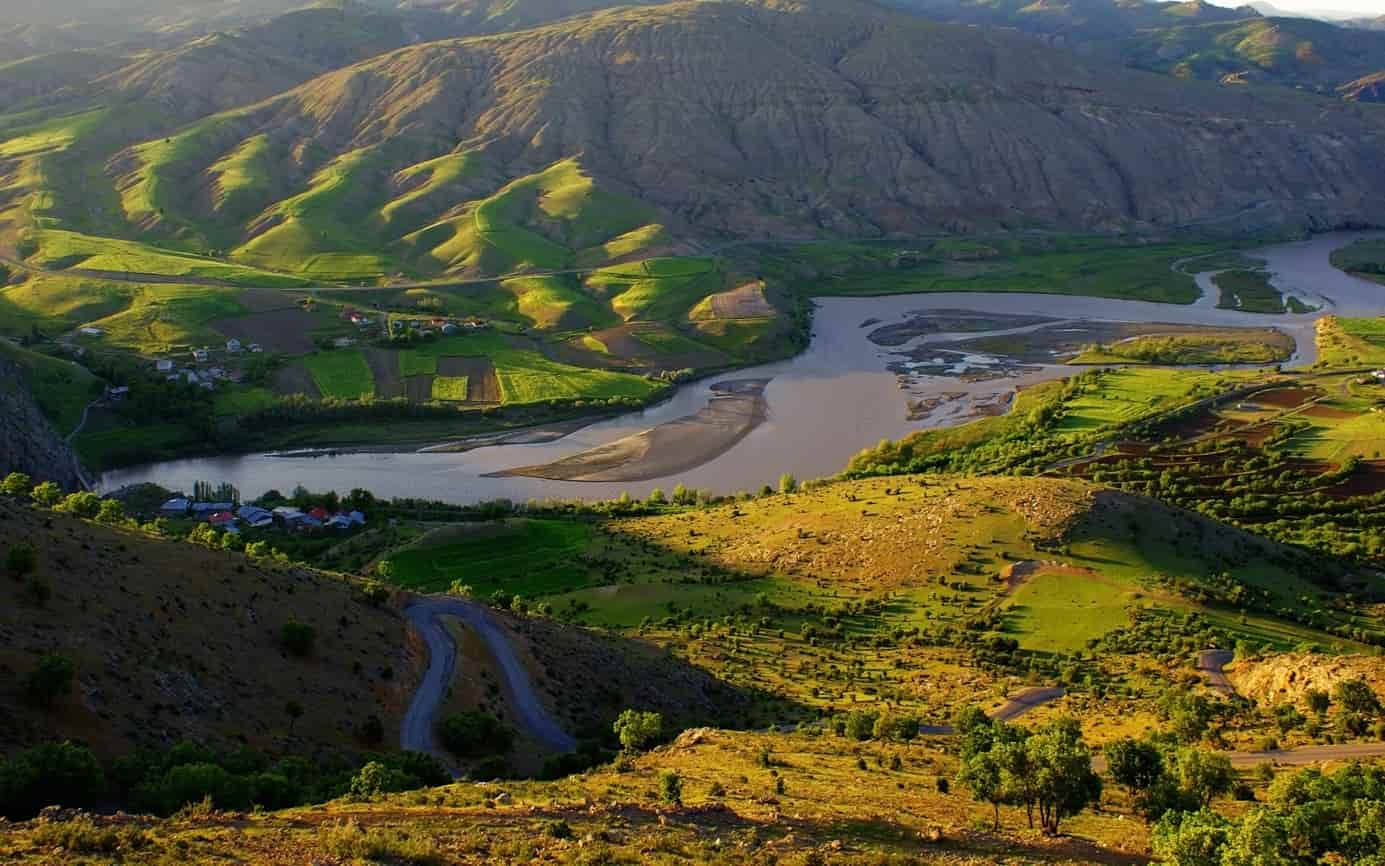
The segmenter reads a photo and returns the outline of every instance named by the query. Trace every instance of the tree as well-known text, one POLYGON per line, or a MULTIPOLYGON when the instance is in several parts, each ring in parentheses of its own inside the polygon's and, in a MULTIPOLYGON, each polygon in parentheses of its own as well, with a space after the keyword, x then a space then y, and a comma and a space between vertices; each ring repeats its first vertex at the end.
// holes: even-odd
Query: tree
POLYGON ((33 546, 24 542, 20 542, 11 546, 8 550, 6 556, 6 569, 14 578, 22 578, 33 572, 37 567, 37 554, 33 546))
POLYGON ((1179 750, 1176 761, 1178 777, 1183 790, 1196 799, 1201 808, 1206 809, 1213 799, 1230 791, 1235 784, 1236 776, 1229 759, 1225 756, 1196 748, 1190 747, 1179 750))
POLYGON ((83 806, 99 802, 106 792, 105 774, 93 753, 85 747, 68 742, 51 742, 20 753, 8 762, 0 760, 0 813, 14 819, 27 819, 48 805, 83 806))
POLYGON ((1156 787, 1164 778, 1165 768, 1162 754, 1153 743, 1127 737, 1112 742, 1104 748, 1110 774, 1115 782, 1125 788, 1137 810, 1150 819, 1149 801, 1156 787))
POLYGON ((999 806, 1005 801, 1001 767, 994 754, 990 750, 969 755, 962 763, 956 780, 969 789, 974 800, 991 804, 993 808, 993 831, 999 832, 1000 828, 999 806))
POLYGON ((291 620, 282 627, 280 637, 281 643, 284 649, 293 655, 300 657, 305 657, 311 653, 315 643, 316 631, 312 626, 291 620))
POLYGON ((1342 712, 1364 715, 1373 715, 1380 712, 1380 703, 1370 685, 1360 678, 1338 682, 1334 687, 1332 695, 1342 712))
POLYGON ((378 761, 372 761, 365 764, 350 781, 349 794, 352 798, 360 800, 373 800, 384 794, 408 790, 414 786, 414 781, 403 771, 389 767, 378 761))
POLYGON ((96 516, 96 520, 101 523, 111 525, 117 525, 124 522, 126 518, 124 505, 120 501, 113 499, 106 499, 101 501, 96 516))
POLYGON ((1320 717, 1324 716, 1328 711, 1331 701, 1329 694, 1324 690, 1312 688, 1306 690, 1304 694, 1309 709, 1316 715, 1320 717))
POLYGON ((512 729, 490 714, 477 711, 469 711, 447 717, 440 723, 437 731, 439 740, 443 747, 456 756, 464 758, 478 758, 508 753, 513 746, 515 734, 512 729))
POLYGON ((613 729, 624 749, 630 752, 639 751, 657 742, 663 733, 663 716, 656 712, 643 712, 630 709, 625 709, 613 724, 613 729))
POLYGON ((780 476, 779 480, 778 489, 781 494, 789 494, 795 492, 798 488, 798 483, 795 477, 789 473, 785 473, 780 476))
POLYGON ((304 715, 305 710, 302 704, 295 700, 290 700, 285 705, 285 712, 290 721, 289 728, 289 733, 292 734, 297 720, 304 715))
POLYGON ((1165 814, 1154 827, 1151 840, 1152 850, 1172 866, 1220 866, 1230 827, 1229 822, 1214 812, 1203 810, 1195 812, 1172 811, 1165 814))
POLYGON ((654 488, 649 495, 648 499, 648 503, 654 505, 665 505, 666 499, 664 492, 661 488, 654 488))
POLYGON ((34 670, 27 675, 23 682, 23 690, 27 697, 47 710, 51 708, 58 698, 70 691, 75 678, 76 664, 72 659, 62 655, 50 654, 41 658, 34 670))
MULTIPOLYGON (((1293 866, 1305 862, 1324 862, 1311 858, 1306 860, 1299 857, 1294 850, 1295 834, 1291 833, 1285 816, 1266 808, 1256 808, 1247 813, 1236 828, 1229 832, 1219 866, 1293 866)), ((1354 862, 1351 860, 1343 860, 1339 862, 1354 862)))
POLYGON ((42 506, 52 508, 63 499, 63 489, 53 481, 47 481, 36 485, 31 493, 31 497, 42 506))
POLYGON ((681 805, 682 787, 681 777, 675 771, 664 771, 660 777, 660 786, 661 796, 664 801, 676 805, 681 805))
POLYGON ((1078 722, 1070 717, 1059 717, 1026 740, 1026 749, 1032 768, 1035 799, 1044 833, 1058 835, 1062 818, 1075 815, 1101 795, 1101 779, 1093 770, 1091 752, 1083 740, 1078 722))
POLYGON ((0 484, 0 493, 10 496, 20 496, 29 492, 33 485, 32 479, 26 474, 19 472, 10 472, 0 484))
POLYGON ((67 495, 54 509, 60 512, 67 513, 82 518, 90 519, 96 517, 100 509, 101 499, 96 494, 88 492, 78 492, 67 495))

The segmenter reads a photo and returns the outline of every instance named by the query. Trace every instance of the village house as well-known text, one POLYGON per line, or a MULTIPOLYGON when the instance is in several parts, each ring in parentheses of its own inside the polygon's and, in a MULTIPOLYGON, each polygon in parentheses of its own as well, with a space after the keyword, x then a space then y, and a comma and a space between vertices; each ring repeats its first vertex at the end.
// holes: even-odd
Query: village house
POLYGON ((242 343, 238 339, 232 338, 226 342, 226 350, 231 353, 240 353, 242 350, 242 343))
POLYGON ((179 518, 184 517, 188 514, 192 504, 190 500, 185 497, 176 497, 168 500, 163 503, 160 508, 161 515, 167 517, 175 517, 179 518))
POLYGON ((235 505, 229 502, 193 502, 191 508, 193 517, 198 520, 208 520, 213 516, 222 512, 230 514, 234 511, 235 505))
POLYGON ((104 331, 102 329, 95 327, 87 326, 79 328, 79 333, 84 336, 93 337, 100 337, 104 335, 104 331))
POLYGON ((258 529, 270 527, 274 524, 274 516, 272 512, 257 506, 245 505, 237 510, 236 514, 246 525, 258 529))
POLYGON ((174 363, 172 360, 164 359, 156 360, 155 367, 157 372, 162 373, 168 373, 174 370, 174 363))
POLYGON ((257 343, 252 343, 249 347, 249 351, 256 354, 261 353, 265 350, 257 343))
POLYGON ((209 353, 207 349, 202 348, 192 350, 192 356, 194 361, 200 363, 205 363, 209 358, 209 353))

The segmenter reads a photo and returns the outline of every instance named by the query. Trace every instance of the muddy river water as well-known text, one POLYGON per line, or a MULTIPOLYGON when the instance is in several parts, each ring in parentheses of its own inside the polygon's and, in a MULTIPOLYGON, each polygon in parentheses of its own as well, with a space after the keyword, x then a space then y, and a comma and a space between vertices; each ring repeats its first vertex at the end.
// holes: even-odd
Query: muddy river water
MULTIPOLYGON (((1266 247, 1248 254, 1265 260, 1275 286, 1323 309, 1311 314, 1270 316, 1217 309, 1211 295, 1190 306, 1068 296, 996 293, 955 293, 818 299, 811 347, 793 360, 742 370, 682 387, 669 401, 646 410, 594 423, 551 442, 500 444, 462 452, 352 453, 317 456, 245 455, 168 461, 109 472, 102 477, 103 490, 148 480, 172 489, 191 489, 194 481, 231 482, 248 498, 272 488, 286 491, 300 484, 312 490, 366 488, 383 497, 422 497, 464 504, 493 499, 607 499, 627 491, 638 498, 656 487, 668 490, 678 484, 724 494, 774 483, 785 471, 803 479, 835 474, 859 449, 927 427, 961 423, 985 412, 1000 411, 1018 387, 1075 373, 1072 366, 939 349, 934 358, 932 345, 1090 322, 1145 322, 1224 326, 1275 327, 1294 337, 1298 347, 1293 366, 1313 362, 1313 323, 1321 314, 1385 315, 1385 286, 1350 276, 1330 266, 1329 252, 1360 237, 1385 237, 1377 232, 1324 234, 1307 241, 1266 247), (706 407, 718 382, 765 379, 763 422, 699 465, 667 476, 617 483, 495 475, 515 468, 547 464, 626 439, 695 414, 706 407), (941 321, 994 319, 991 330, 931 331, 885 345, 870 339, 880 328, 918 320, 933 314, 941 321)), ((1206 293, 1211 282, 1198 280, 1206 293)))

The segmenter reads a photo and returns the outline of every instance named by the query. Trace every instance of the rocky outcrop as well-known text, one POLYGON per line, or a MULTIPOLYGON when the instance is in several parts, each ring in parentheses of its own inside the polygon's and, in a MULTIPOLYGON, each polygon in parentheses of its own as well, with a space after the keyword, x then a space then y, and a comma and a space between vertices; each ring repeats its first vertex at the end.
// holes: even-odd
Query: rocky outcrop
POLYGON ((38 480, 53 480, 68 490, 80 489, 82 482, 78 475, 78 461, 72 450, 47 419, 24 384, 24 373, 20 365, 0 357, 0 476, 13 471, 23 472, 38 480))

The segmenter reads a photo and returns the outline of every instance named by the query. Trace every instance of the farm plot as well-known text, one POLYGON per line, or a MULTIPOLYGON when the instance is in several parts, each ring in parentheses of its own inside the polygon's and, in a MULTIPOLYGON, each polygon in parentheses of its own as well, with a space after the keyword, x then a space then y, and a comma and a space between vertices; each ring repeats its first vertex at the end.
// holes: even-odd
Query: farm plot
POLYGON ((283 367, 275 371, 272 388, 274 394, 280 396, 287 396, 300 394, 312 399, 319 399, 322 395, 312 375, 302 363, 295 363, 283 367))
POLYGON ((310 333, 321 324, 319 317, 296 307, 214 320, 210 326, 228 338, 236 338, 246 345, 257 343, 269 352, 293 355, 302 355, 314 351, 315 346, 310 333))
POLYGON ((317 354, 305 358, 303 364, 309 371, 323 396, 340 399, 360 399, 374 394, 374 382, 369 364, 360 350, 343 350, 317 354))
POLYGON ((498 403, 502 400, 499 383, 494 366, 488 358, 480 357, 446 357, 438 359, 437 368, 439 376, 463 381, 466 385, 463 400, 473 403, 498 403))
POLYGON ((385 349, 370 348, 363 351, 375 384, 375 397, 382 399, 392 399, 405 396, 405 381, 401 373, 399 353, 385 349))

